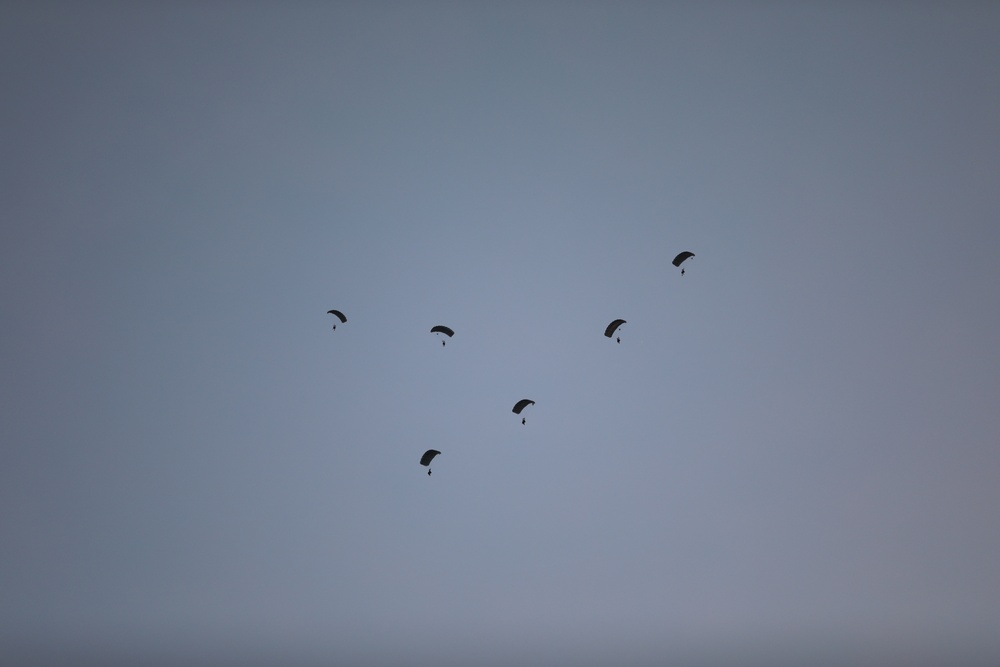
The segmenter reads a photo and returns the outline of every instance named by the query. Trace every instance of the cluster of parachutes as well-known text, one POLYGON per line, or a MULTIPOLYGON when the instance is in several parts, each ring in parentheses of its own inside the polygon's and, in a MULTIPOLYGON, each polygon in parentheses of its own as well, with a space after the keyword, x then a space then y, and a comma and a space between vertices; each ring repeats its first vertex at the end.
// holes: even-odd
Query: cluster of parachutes
MULTIPOLYGON (((441 453, 439 450, 429 449, 421 456, 420 465, 428 467, 428 475, 433 474, 429 466, 432 460, 441 453)), ((512 411, 515 414, 520 415, 525 408, 530 405, 534 405, 536 401, 529 399, 521 399, 513 406, 512 411)), ((522 425, 526 423, 526 418, 522 418, 522 425)))
MULTIPOLYGON (((604 334, 609 339, 615 336, 618 343, 620 343, 620 338, 615 334, 622 325, 628 323, 623 319, 615 319, 606 326, 604 334)), ((423 453, 419 464, 428 468, 427 474, 432 475, 430 464, 435 457, 441 454, 440 450, 430 449, 423 453)), ((520 400, 513 406, 512 412, 519 416, 525 408, 535 404, 534 400, 525 398, 520 400)), ((435 325, 430 329, 430 333, 441 334, 449 338, 453 337, 455 333, 453 329, 444 325, 435 325)), ((696 255, 688 250, 678 254, 672 261, 673 266, 680 267, 686 260, 696 255)), ((346 317, 340 310, 332 309, 326 313, 334 315, 342 325, 348 321, 346 317)), ((522 417, 522 425, 526 424, 526 418, 522 417)), ((332 330, 336 330, 338 324, 334 323, 332 330)), ((442 347, 447 342, 442 339, 442 347)), ((681 276, 685 272, 682 267, 681 276)))

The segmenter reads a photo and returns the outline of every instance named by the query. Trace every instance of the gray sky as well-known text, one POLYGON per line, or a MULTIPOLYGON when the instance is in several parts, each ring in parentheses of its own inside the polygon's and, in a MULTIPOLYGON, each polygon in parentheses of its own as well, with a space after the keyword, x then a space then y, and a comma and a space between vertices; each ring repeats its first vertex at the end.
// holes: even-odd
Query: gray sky
POLYGON ((1000 6, 995 3, 6 3, 0 9, 0 298, 0 656, 24 664, 79 664, 84 657, 125 664, 638 665, 829 659, 833 663, 1000 661, 1000 346, 1000 76, 1000 6), (683 279, 669 261, 681 249, 696 252, 683 279), (441 450, 429 479, 417 460, 428 447, 441 450), (601 334, 612 319, 626 318, 619 345, 601 334), (445 348, 428 329, 438 323, 457 331, 445 348), (523 397, 534 399, 523 426, 510 408, 523 397), (330 307, 349 319, 332 332, 330 307))

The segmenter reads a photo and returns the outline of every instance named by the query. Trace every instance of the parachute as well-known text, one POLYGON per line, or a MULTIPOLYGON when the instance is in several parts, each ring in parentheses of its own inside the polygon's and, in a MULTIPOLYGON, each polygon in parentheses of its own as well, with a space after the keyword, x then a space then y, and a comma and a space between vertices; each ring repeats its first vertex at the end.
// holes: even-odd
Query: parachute
POLYGON ((696 256, 691 251, 685 251, 680 253, 673 259, 672 263, 675 267, 679 267, 684 261, 691 257, 696 256))
POLYGON ((442 452, 432 449, 428 449, 422 456, 420 460, 420 465, 425 466, 429 466, 434 457, 440 454, 442 452))
POLYGON ((442 333, 450 337, 454 336, 454 331, 450 328, 446 326, 442 325, 435 325, 430 331, 433 333, 442 333))
POLYGON ((618 327, 627 322, 622 319, 616 319, 609 324, 605 331, 605 337, 611 338, 614 334, 618 327))
POLYGON ((512 410, 512 412, 519 415, 526 406, 535 404, 535 401, 528 399, 522 399, 516 403, 512 410))

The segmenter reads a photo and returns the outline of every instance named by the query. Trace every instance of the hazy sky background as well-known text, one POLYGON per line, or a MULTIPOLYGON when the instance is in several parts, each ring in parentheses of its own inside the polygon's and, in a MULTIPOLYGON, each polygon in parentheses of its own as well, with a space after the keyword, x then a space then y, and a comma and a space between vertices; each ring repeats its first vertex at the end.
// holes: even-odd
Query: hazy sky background
POLYGON ((1000 661, 1000 4, 988 2, 565 3, 8 2, 0 6, 0 298, 0 657, 11 664, 79 664, 83 656, 134 664, 512 665, 658 665, 806 655, 806 663, 1000 661), (669 261, 681 249, 696 252, 683 279, 669 261), (417 461, 428 447, 441 450, 429 478, 417 461), (602 334, 614 318, 626 318, 619 345, 602 334), (519 398, 534 398, 523 426, 510 409, 519 398), (445 348, 428 329, 439 323, 457 331, 445 348), (332 332, 331 307, 349 319, 332 332))

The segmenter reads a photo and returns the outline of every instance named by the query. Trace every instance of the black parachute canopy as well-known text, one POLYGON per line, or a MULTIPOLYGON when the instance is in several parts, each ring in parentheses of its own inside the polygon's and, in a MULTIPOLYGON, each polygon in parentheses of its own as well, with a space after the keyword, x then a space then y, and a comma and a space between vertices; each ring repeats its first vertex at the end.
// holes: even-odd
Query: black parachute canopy
POLYGON ((449 327, 442 325, 435 325, 430 331, 433 333, 443 333, 450 337, 454 336, 454 331, 449 327))
POLYGON ((627 322, 622 319, 616 319, 608 325, 605 331, 605 336, 611 338, 618 327, 627 322))
POLYGON ((672 263, 675 267, 679 267, 685 260, 696 255, 689 251, 685 251, 680 253, 674 258, 672 263))
POLYGON ((432 449, 425 451, 420 460, 420 465, 425 466, 429 466, 433 458, 441 453, 440 451, 432 449))
POLYGON ((341 311, 332 309, 333 310, 326 311, 330 314, 334 315, 339 318, 342 323, 346 323, 347 319, 346 317, 341 311))
POLYGON ((535 404, 535 401, 528 399, 522 399, 516 403, 512 410, 512 412, 519 415, 526 406, 535 404))

